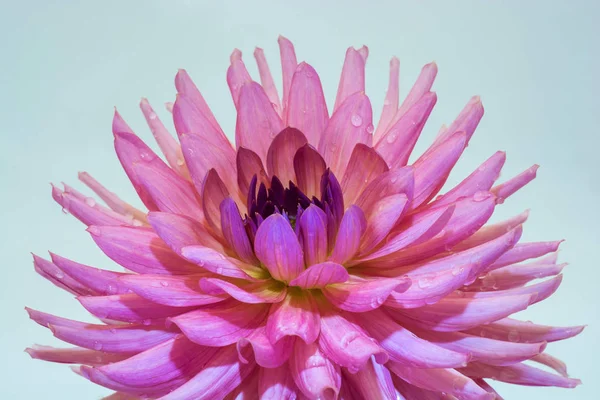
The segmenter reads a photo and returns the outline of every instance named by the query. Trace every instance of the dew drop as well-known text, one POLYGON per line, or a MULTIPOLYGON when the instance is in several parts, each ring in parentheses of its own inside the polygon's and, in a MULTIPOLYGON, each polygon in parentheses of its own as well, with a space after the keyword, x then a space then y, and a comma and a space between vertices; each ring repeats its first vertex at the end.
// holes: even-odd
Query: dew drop
POLYGON ((515 330, 510 330, 508 334, 508 340, 511 342, 518 342, 520 339, 520 334, 515 330))
POLYGON ((433 278, 429 277, 422 277, 424 278, 420 278, 417 283, 418 283, 419 288, 424 289, 429 287, 432 286, 433 282, 433 278))
POLYGON ((65 214, 69 214, 69 212, 67 208, 63 207, 62 210, 63 213, 65 214))
POLYGON ((390 100, 386 98, 383 103, 384 106, 389 106, 391 104, 390 100))
POLYGON ((157 118, 157 114, 153 112, 152 111, 149 115, 149 119, 152 120, 158 119, 157 118))
POLYGON ((136 219, 133 219, 132 223, 134 227, 135 226, 142 226, 143 224, 142 222, 136 219))
POLYGON ((55 275, 57 279, 63 279, 65 276, 63 272, 59 270, 59 271, 56 272, 55 275))
POLYGON ((183 166, 185 164, 185 160, 182 158, 178 158, 176 162, 177 165, 179 166, 183 166))
POLYGON ((149 319, 144 319, 142 322, 143 325, 147 326, 151 325, 151 322, 153 322, 149 319))
POLYGON ((160 282, 160 285, 164 287, 170 286, 169 285, 169 283, 168 282, 163 280, 163 281, 160 282))
POLYGON ((353 114, 351 117, 351 124, 356 127, 360 127, 362 125, 363 121, 361 116, 357 114, 353 114))
POLYGON ((86 205, 88 205, 90 207, 94 207, 96 205, 96 201, 92 198, 91 197, 87 197, 85 200, 86 205))
POLYGON ((394 143, 396 140, 399 134, 398 131, 390 131, 386 136, 386 142, 390 144, 394 143))
POLYGON ((474 194, 473 199, 474 201, 479 202, 483 201, 491 197, 491 193, 483 191, 479 191, 474 194))
POLYGON ((115 286, 111 284, 109 284, 107 288, 107 292, 110 294, 112 294, 116 293, 117 290, 115 286))
POLYGON ((116 334, 117 332, 118 331, 114 328, 112 328, 109 330, 112 334, 116 334))
POLYGON ((93 346, 95 350, 99 351, 102 350, 102 344, 98 342, 94 342, 94 346, 93 346))
POLYGON ((464 267, 455 266, 452 270, 451 272, 453 276, 457 276, 463 272, 464 271, 464 267))
POLYGON ((146 151, 142 151, 140 154, 140 158, 146 161, 150 161, 154 158, 152 154, 150 152, 146 151))
POLYGON ((223 273, 223 269, 222 267, 218 267, 216 270, 216 273, 220 275, 223 273))
POLYGON ((369 124, 366 129, 367 133, 372 134, 373 134, 374 130, 374 128, 373 124, 369 124))

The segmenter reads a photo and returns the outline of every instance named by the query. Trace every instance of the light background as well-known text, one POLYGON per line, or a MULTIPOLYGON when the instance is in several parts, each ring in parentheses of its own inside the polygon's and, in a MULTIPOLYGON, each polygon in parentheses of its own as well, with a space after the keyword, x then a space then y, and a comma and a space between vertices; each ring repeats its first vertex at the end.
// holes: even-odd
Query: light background
POLYGON ((585 382, 575 390, 518 387, 496 384, 506 399, 597 399, 598 388, 598 241, 598 126, 600 122, 598 72, 599 8, 596 1, 359 1, 245 2, 145 1, 104 1, 37 1, 3 2, 0 18, 1 79, 0 106, 1 135, 0 179, 1 265, 0 399, 96 399, 109 392, 71 373, 67 367, 31 360, 22 350, 33 343, 56 344, 49 332, 28 320, 24 305, 76 319, 89 319, 76 301, 34 274, 29 251, 44 255, 46 249, 91 265, 110 268, 111 264, 96 248, 78 221, 63 214, 51 198, 49 182, 65 181, 81 188, 75 174, 85 169, 127 199, 135 202, 134 194, 113 152, 110 124, 114 105, 145 139, 152 139, 136 106, 141 96, 148 97, 164 120, 168 117, 161 104, 174 98, 173 78, 178 68, 186 67, 228 133, 234 132, 235 114, 224 78, 230 52, 235 46, 243 51, 251 73, 256 73, 251 56, 255 44, 264 48, 278 83, 280 78, 276 40, 279 33, 294 40, 299 60, 306 60, 320 72, 328 102, 332 103, 346 46, 367 44, 370 48, 366 86, 378 118, 387 82, 389 57, 396 54, 401 60, 401 89, 403 97, 423 65, 435 59, 440 71, 434 88, 440 98, 416 150, 422 151, 443 123, 449 123, 473 94, 481 94, 487 112, 471 144, 452 175, 451 184, 459 181, 496 150, 507 150, 508 159, 501 179, 506 179, 535 163, 541 164, 537 179, 499 208, 494 219, 533 209, 524 234, 524 240, 568 239, 561 247, 561 261, 570 261, 562 287, 553 297, 525 312, 523 318, 554 325, 591 324, 580 337, 548 346, 548 350, 569 364, 571 374, 585 382))

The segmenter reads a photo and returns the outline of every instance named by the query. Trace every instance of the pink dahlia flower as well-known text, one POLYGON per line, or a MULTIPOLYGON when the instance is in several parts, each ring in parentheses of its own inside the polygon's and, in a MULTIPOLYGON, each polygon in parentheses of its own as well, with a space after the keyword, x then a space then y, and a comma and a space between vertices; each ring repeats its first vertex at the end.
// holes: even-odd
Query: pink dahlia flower
POLYGON ((53 362, 80 364, 74 370, 88 380, 118 392, 106 399, 196 400, 201 399, 500 399, 487 379, 523 385, 573 387, 580 381, 568 377, 564 363, 544 352, 547 343, 572 337, 584 327, 551 327, 513 319, 509 316, 547 298, 560 286, 563 264, 557 264, 557 242, 518 243, 527 212, 496 224, 484 226, 497 206, 535 177, 537 165, 501 184, 495 184, 506 157, 498 151, 454 188, 438 196, 451 170, 466 147, 484 112, 479 97, 472 98, 451 125, 442 129, 432 145, 409 166, 409 156, 437 99, 431 89, 438 67, 427 64, 403 102, 399 103, 399 61, 392 58, 385 105, 376 128, 365 88, 366 47, 347 50, 335 104, 327 108, 318 74, 308 63, 298 63, 291 42, 280 37, 284 96, 279 97, 261 49, 255 51, 261 84, 250 78, 238 50, 233 52, 226 78, 237 110, 235 146, 231 144, 188 74, 181 69, 176 77, 177 98, 170 108, 179 141, 174 139, 145 99, 140 106, 166 162, 138 138, 117 112, 112 123, 117 156, 148 211, 133 208, 84 172, 79 178, 105 202, 105 206, 69 187, 51 189, 58 204, 85 224, 96 245, 127 272, 103 271, 50 253, 51 261, 34 256, 36 272, 71 294, 102 323, 90 324, 27 309, 32 319, 75 347, 64 349, 36 346, 27 350, 32 357, 53 362), (549 367, 557 373, 534 367, 529 361, 549 367))

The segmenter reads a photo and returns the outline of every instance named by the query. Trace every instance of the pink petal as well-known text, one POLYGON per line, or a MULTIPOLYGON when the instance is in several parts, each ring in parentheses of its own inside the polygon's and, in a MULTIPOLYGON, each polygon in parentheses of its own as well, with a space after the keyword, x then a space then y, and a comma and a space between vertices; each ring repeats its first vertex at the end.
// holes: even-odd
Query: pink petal
POLYGON ((286 295, 286 287, 279 282, 272 280, 253 282, 240 281, 235 284, 222 279, 214 278, 203 278, 200 282, 200 286, 204 292, 214 295, 220 295, 227 294, 239 301, 245 303, 255 304, 268 303, 276 303, 282 301, 286 295))
POLYGON ((372 127, 372 113, 370 101, 366 95, 362 92, 357 92, 346 99, 333 114, 321 139, 318 148, 324 159, 336 176, 343 176, 346 167, 356 144, 361 143, 371 147, 372 141, 372 137, 369 131, 372 127))
POLYGON ((270 144, 272 140, 284 127, 283 123, 276 111, 273 108, 263 89, 256 83, 252 82, 243 85, 240 91, 238 115, 236 125, 236 143, 237 147, 244 147, 253 151, 259 155, 262 160, 266 160, 267 152, 270 144))
POLYGON ((293 44, 286 38, 282 36, 279 36, 278 41, 281 56, 281 60, 283 83, 283 91, 282 104, 284 112, 281 115, 287 115, 287 111, 293 77, 297 67, 297 61, 293 44))
POLYGON ((401 323, 405 323, 425 329, 443 332, 450 332, 469 329, 481 324, 489 323, 506 317, 516 312, 526 309, 531 304, 532 295, 517 295, 476 299, 457 297, 445 298, 432 305, 414 309, 388 309, 392 316, 401 323))
POLYGON ((319 313, 315 301, 309 292, 302 292, 289 290, 286 297, 283 302, 273 304, 270 310, 266 326, 266 333, 271 343, 276 343, 284 338, 288 336, 297 336, 307 343, 313 343, 319 335, 320 323, 319 313))
POLYGON ((517 263, 528 259, 540 257, 557 250, 562 240, 560 241, 539 242, 523 243, 518 244, 508 251, 493 263, 488 269, 489 270, 497 269, 508 265, 517 263))
POLYGON ((543 351, 546 346, 546 342, 527 344, 515 343, 496 340, 483 337, 470 335, 459 332, 434 332, 426 330, 417 330, 416 333, 422 338, 441 347, 465 354, 470 354, 473 361, 480 361, 488 364, 497 365, 508 365, 527 360, 543 351))
POLYGON ((433 62, 425 65, 422 69, 416 81, 405 99, 399 108, 391 123, 393 124, 404 116, 412 106, 420 100, 424 95, 430 91, 437 74, 437 65, 433 62))
POLYGON ((582 332, 585 326, 559 327, 545 326, 507 318, 489 324, 480 326, 465 331, 470 334, 493 339, 507 341, 523 343, 552 342, 566 339, 577 335, 582 332))
POLYGON ((361 314, 357 316, 361 324, 389 355, 391 360, 403 365, 418 368, 440 368, 464 366, 469 359, 468 355, 443 348, 420 338, 404 327, 396 323, 382 310, 378 309, 368 313, 361 314))
MULTIPOLYGON (((327 217, 324 211, 312 203, 302 214, 297 221, 300 242, 303 248, 304 259, 306 267, 316 264, 321 263, 326 260, 328 249, 327 226, 327 217)), ((301 273, 302 276, 306 271, 301 273)))
POLYGON ((348 97, 355 93, 365 91, 365 61, 366 61, 358 51, 352 47, 347 49, 335 103, 334 108, 334 112, 339 108, 348 97))
POLYGON ((453 369, 422 369, 403 366, 396 362, 390 361, 387 366, 396 375, 405 381, 413 385, 424 389, 451 394, 462 400, 493 400, 495 396, 481 388, 472 380, 453 369))
POLYGON ((256 175, 258 180, 258 184, 263 183, 267 186, 269 186, 270 182, 267 174, 263 166, 261 158, 254 152, 243 147, 239 147, 237 154, 236 164, 237 166, 237 180, 240 193, 243 195, 248 193, 253 176, 256 175))
POLYGON ((467 142, 469 141, 478 125, 484 113, 484 109, 479 96, 474 96, 469 101, 465 107, 449 127, 436 138, 433 145, 434 146, 441 144, 456 132, 465 132, 467 136, 467 142))
MULTIPOLYGON (((253 82, 242 60, 242 52, 235 48, 230 57, 231 64, 227 71, 227 82, 236 108, 239 113, 240 101, 240 96, 241 88, 245 85, 253 82)), ((261 85, 255 84, 259 86, 261 85)))
MULTIPOLYGON (((180 69, 175 78, 175 85, 178 93, 186 97, 196 108, 203 117, 204 119, 208 119, 215 129, 222 131, 217 121, 205 100, 187 73, 184 69, 180 69)), ((171 107, 171 112, 173 113, 174 104, 171 107)))
POLYGON ((415 209, 422 204, 426 203, 439 191, 445 182, 448 175, 462 153, 466 145, 466 137, 464 133, 459 132, 434 149, 430 152, 425 154, 414 163, 415 185, 412 209, 415 209))
POLYGON ((153 228, 160 237, 174 252, 180 255, 183 247, 194 245, 200 245, 211 248, 221 253, 225 252, 222 245, 210 234, 205 226, 199 222, 181 215, 166 213, 153 212, 148 215, 149 221, 153 228))
POLYGON ((546 353, 542 353, 535 356, 530 359, 533 361, 549 367, 553 369, 557 372, 564 377, 568 377, 567 368, 565 363, 558 359, 546 353))
POLYGON ((194 310, 169 319, 172 323, 176 324, 189 339, 198 344, 214 347, 222 347, 236 342, 240 339, 247 336, 262 323, 267 315, 269 307, 263 304, 243 304, 233 299, 194 310))
POLYGON ((326 163, 316 149, 309 145, 303 145, 296 153, 293 160, 297 186, 299 187, 302 192, 310 198, 320 195, 320 181, 326 169, 326 163))
POLYGON ((186 166, 183 162, 181 148, 173 136, 172 136, 156 114, 146 98, 143 98, 140 103, 140 107, 143 113, 152 133, 155 138, 169 165, 173 170, 177 171, 179 175, 185 178, 189 178, 189 173, 186 166))
POLYGON ((529 215, 529 211, 526 211, 518 215, 507 220, 494 224, 486 225, 474 234, 454 247, 452 251, 459 251, 477 246, 487 242, 493 240, 524 223, 527 219, 529 215))
POLYGON ((259 261, 255 258, 253 247, 246 233, 245 227, 238 208, 234 200, 230 198, 227 198, 220 203, 221 229, 226 242, 234 251, 239 258, 246 263, 251 264, 255 264, 259 261))
POLYGON ((355 203, 358 198, 368 185, 383 173, 388 171, 389 169, 384 159, 372 148, 360 143, 354 147, 343 178, 341 184, 344 195, 344 203, 348 205, 355 203))
POLYGON ((50 362, 70 364, 102 365, 119 361, 129 356, 120 354, 113 354, 80 348, 79 347, 66 349, 35 345, 34 346, 25 350, 32 358, 50 362))
POLYGON ((323 289, 323 294, 332 304, 341 309, 352 312, 363 312, 370 311, 379 307, 385 302, 392 291, 396 290, 400 291, 405 290, 410 286, 410 280, 404 277, 400 278, 384 278, 368 280, 352 276, 350 280, 344 283, 329 285, 323 289))
POLYGON ((270 101, 274 105, 280 116, 282 110, 278 94, 268 64, 264 55, 263 49, 257 47, 253 53, 256 60, 259 72, 262 87, 263 87, 270 101))
POLYGON ((220 215, 220 205, 229 195, 227 188, 216 171, 217 170, 211 169, 208 172, 202 184, 201 192, 202 194, 202 207, 205 218, 209 226, 219 239, 222 235, 220 215))
POLYGON ((94 241, 108 257, 129 270, 140 273, 171 274, 177 275, 198 272, 198 268, 184 260, 171 250, 152 230, 143 228, 123 227, 92 226, 88 229, 94 241))
POLYGON ((533 280, 556 275, 560 273, 567 264, 555 264, 533 263, 531 264, 520 264, 510 265, 493 271, 483 276, 468 287, 469 291, 490 289, 492 286, 494 290, 508 289, 522 286, 533 280))
POLYGON ((37 273, 58 287, 67 291, 75 295, 84 295, 97 294, 96 291, 84 284, 76 280, 69 275, 65 274, 63 270, 53 263, 33 254, 34 264, 34 268, 37 273))
POLYGON ((309 143, 313 146, 317 146, 329 120, 329 116, 328 111, 319 77, 313 67, 302 61, 296 68, 290 89, 287 109, 286 124, 299 129, 306 137, 309 143))
POLYGON ((582 383, 579 379, 568 378, 553 374, 521 363, 507 366, 494 366, 481 363, 473 363, 461 371, 473 377, 484 378, 492 378, 499 381, 520 385, 535 386, 551 386, 567 388, 573 388, 582 383))
POLYGON ((244 382, 247 377, 255 370, 255 363, 242 364, 237 359, 237 353, 234 346, 219 350, 215 357, 211 359, 199 373, 177 389, 160 398, 160 400, 210 400, 224 397, 244 382))
POLYGON ((499 198, 499 202, 503 202, 507 198, 513 194, 535 178, 537 170, 540 166, 536 164, 515 177, 504 183, 496 186, 490 190, 499 198))
POLYGON ((206 276, 206 274, 199 274, 179 276, 149 275, 151 274, 137 275, 131 275, 123 276, 120 280, 136 294, 158 304, 177 307, 183 307, 196 306, 216 303, 224 300, 227 296, 219 295, 215 295, 203 293, 198 286, 200 279, 206 276))
POLYGON ((348 280, 349 276, 347 270, 342 265, 329 261, 310 266, 294 279, 290 282, 290 286, 298 286, 304 289, 310 289, 323 288, 328 285, 338 283, 342 283, 348 280))
POLYGON ((384 349, 377 344, 358 324, 354 319, 351 314, 341 314, 326 303, 320 306, 321 324, 321 331, 319 337, 319 348, 323 355, 333 362, 342 367, 348 368, 350 373, 355 373, 364 368, 367 363, 369 363, 372 357, 380 364, 385 364, 388 360, 388 356, 384 349))
POLYGON ((301 248, 296 236, 289 223, 281 214, 273 214, 263 221, 257 231, 254 244, 256 255, 269 271, 274 278, 281 281, 288 282, 300 274, 304 269, 304 262, 301 248))
POLYGON ((437 101, 436 93, 428 92, 421 97, 402 117, 388 127, 380 140, 376 143, 375 148, 381 155, 391 168, 401 167, 406 165, 414 147, 422 131, 427 120, 437 101))
MULTIPOLYGON (((287 364, 285 364, 279 367, 270 369, 261 368, 259 372, 259 385, 258 391, 261 400, 294 400, 297 398, 296 391, 297 389, 287 364)), ((291 345, 289 349, 293 348, 291 345)))
POLYGON ((353 393, 356 392, 357 397, 361 398, 377 400, 397 400, 395 388, 390 373, 386 367, 371 360, 364 367, 356 373, 343 373, 344 383, 349 383, 353 393))
POLYGON ((358 251, 361 244, 361 239, 367 227, 367 222, 363 212, 359 207, 352 205, 346 211, 343 216, 337 235, 332 254, 330 260, 339 264, 343 264, 354 256, 358 251))
POLYGON ((293 160, 298 149, 307 144, 307 140, 303 133, 297 129, 288 127, 283 130, 275 136, 268 150, 266 163, 268 172, 270 176, 277 176, 284 186, 288 186, 289 181, 296 182, 293 160))
POLYGON ((228 257, 217 251, 203 246, 195 245, 185 247, 181 250, 183 257, 204 269, 219 275, 247 280, 254 280, 263 276, 263 270, 259 267, 246 264, 234 258, 228 257))
POLYGON ((317 398, 325 400, 332 400, 336 399, 340 389, 341 383, 341 376, 339 367, 328 360, 319 350, 317 344, 308 344, 297 340, 295 344, 294 351, 289 363, 291 374, 297 386, 304 395, 310 398, 317 398))
POLYGON ((367 215, 367 227, 361 240, 360 253, 364 254, 369 252, 380 244, 387 236, 408 207, 409 200, 405 194, 397 194, 382 198, 381 200, 374 204, 370 214, 367 215))
POLYGON ((101 319, 106 319, 134 323, 142 323, 147 326, 157 322, 161 323, 164 318, 186 312, 189 308, 160 305, 143 298, 133 293, 128 294, 105 296, 79 296, 77 299, 89 312, 101 319))
POLYGON ((389 83, 384 102, 382 113, 375 132, 374 135, 373 143, 377 144, 388 127, 392 119, 396 113, 399 105, 399 75, 400 63, 397 57, 393 57, 390 62, 389 83))
POLYGON ((391 170, 383 173, 373 180, 364 190, 355 203, 368 214, 377 202, 383 197, 396 194, 404 194, 411 200, 413 196, 414 182, 413 167, 405 167, 391 170))
POLYGON ((254 358, 257 364, 270 370, 274 369, 283 368, 290 355, 293 348, 294 337, 287 337, 275 343, 271 343, 266 335, 265 328, 261 327, 253 331, 248 337, 240 339, 237 344, 237 347, 240 359, 243 363, 247 363, 250 359, 254 358))

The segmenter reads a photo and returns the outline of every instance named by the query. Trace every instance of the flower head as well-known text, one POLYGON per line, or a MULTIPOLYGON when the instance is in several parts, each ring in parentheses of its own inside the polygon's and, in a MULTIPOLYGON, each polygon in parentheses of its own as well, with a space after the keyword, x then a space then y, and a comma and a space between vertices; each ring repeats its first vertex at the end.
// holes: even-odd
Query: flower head
POLYGON ((60 349, 37 346, 27 350, 33 358, 81 365, 74 370, 89 380, 118 392, 111 397, 177 400, 253 398, 270 399, 419 399, 432 398, 497 399, 488 379, 524 385, 574 387, 579 381, 568 377, 563 363, 544 352, 547 343, 575 336, 583 327, 553 327, 515 320, 509 316, 547 298, 560 286, 563 264, 557 264, 556 251, 560 242, 519 243, 527 212, 493 225, 485 225, 496 207, 535 177, 537 165, 501 184, 495 184, 506 157, 498 151, 454 188, 438 195, 484 113, 479 97, 472 98, 450 126, 442 128, 432 145, 409 166, 408 159, 437 98, 431 89, 438 67, 427 64, 403 102, 399 103, 399 61, 391 59, 389 87, 376 129, 369 99, 365 93, 366 47, 347 50, 334 107, 328 110, 318 74, 308 63, 298 63, 291 42, 280 37, 284 96, 279 97, 261 49, 255 51, 261 83, 252 80, 237 49, 232 55, 226 78, 238 113, 233 147, 185 70, 176 75, 177 98, 169 105, 178 139, 173 138, 145 98, 140 105, 166 162, 149 148, 115 111, 113 126, 116 153, 147 211, 139 210, 126 203, 85 172, 78 177, 106 203, 106 207, 68 186, 51 188, 53 197, 64 209, 83 222, 98 247, 127 272, 103 271, 51 253, 51 262, 34 255, 36 272, 71 294, 102 323, 88 324, 29 309, 30 317, 76 348, 60 349), (551 367, 554 374, 523 362, 528 360, 551 367))

